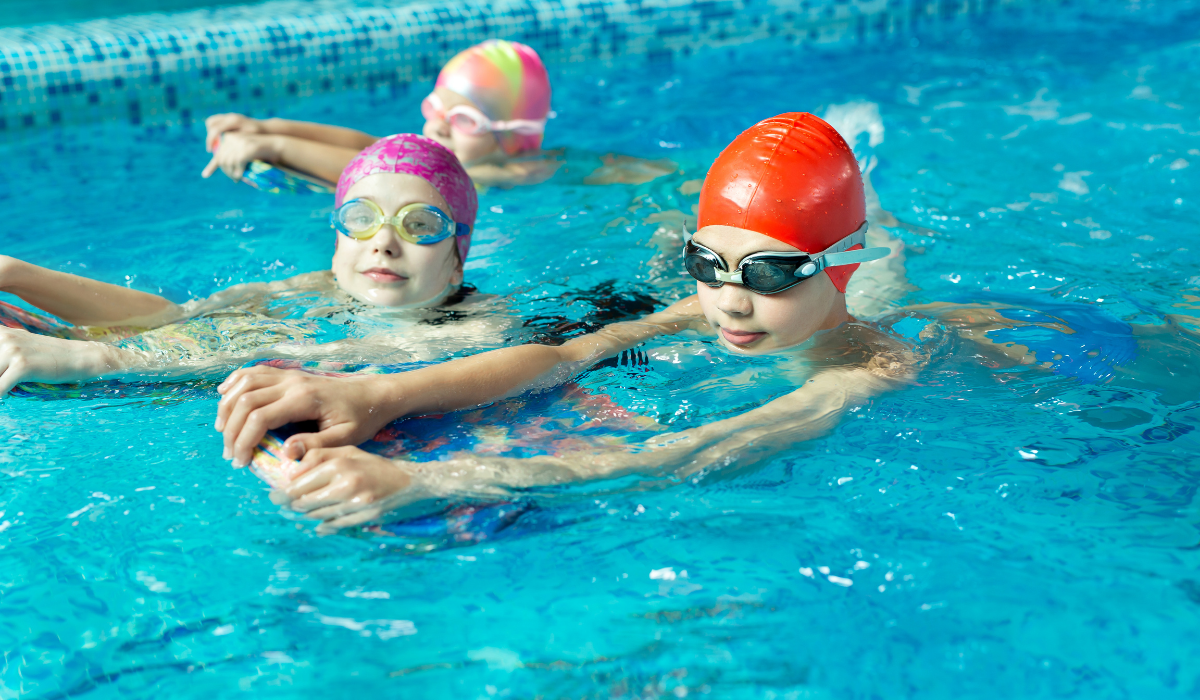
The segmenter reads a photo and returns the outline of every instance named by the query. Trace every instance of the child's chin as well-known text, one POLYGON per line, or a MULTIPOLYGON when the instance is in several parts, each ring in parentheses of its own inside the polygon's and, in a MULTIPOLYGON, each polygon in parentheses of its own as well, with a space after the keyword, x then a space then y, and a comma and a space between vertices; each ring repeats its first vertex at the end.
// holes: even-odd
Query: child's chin
POLYGON ((364 300, 373 305, 385 307, 393 307, 406 306, 414 303, 414 300, 409 298, 409 295, 403 294, 399 294, 392 290, 370 290, 364 296, 364 300))

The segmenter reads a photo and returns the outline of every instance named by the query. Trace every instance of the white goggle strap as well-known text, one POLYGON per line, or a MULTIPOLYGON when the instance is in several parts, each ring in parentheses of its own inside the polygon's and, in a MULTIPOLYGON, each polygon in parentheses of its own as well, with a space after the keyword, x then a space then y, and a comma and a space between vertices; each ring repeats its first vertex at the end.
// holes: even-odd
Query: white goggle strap
POLYGON ((546 120, 520 120, 498 121, 491 121, 488 126, 491 131, 511 131, 518 134, 529 135, 544 133, 546 120))
POLYGON ((865 248, 866 236, 869 224, 864 222, 861 227, 851 234, 824 251, 813 256, 814 261, 818 264, 818 271, 826 268, 854 264, 859 264, 884 258, 891 253, 891 249, 886 247, 865 248), (847 250, 857 245, 865 246, 859 250, 847 250))

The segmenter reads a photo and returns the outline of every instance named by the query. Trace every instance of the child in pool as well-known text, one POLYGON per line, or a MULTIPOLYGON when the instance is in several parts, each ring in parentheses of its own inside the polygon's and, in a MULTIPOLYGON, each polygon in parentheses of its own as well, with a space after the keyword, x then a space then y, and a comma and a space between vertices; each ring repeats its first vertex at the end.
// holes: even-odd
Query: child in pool
POLYGON ((855 323, 846 308, 845 287, 858 265, 891 253, 887 248, 863 249, 866 220, 863 180, 852 152, 833 128, 812 114, 792 113, 765 120, 740 135, 715 161, 701 189, 697 232, 684 248, 687 270, 697 280, 696 294, 635 322, 617 323, 557 347, 527 345, 497 350, 383 378, 322 378, 298 372, 258 368, 235 371, 218 389, 222 394, 216 426, 224 435, 226 455, 244 466, 266 430, 298 421, 317 421, 319 432, 289 437, 283 453, 302 462, 280 496, 330 530, 367 522, 392 509, 458 493, 499 494, 509 489, 642 472, 678 477, 741 457, 743 465, 831 429, 849 408, 905 380, 918 362, 911 348, 870 327, 855 323), (395 418, 469 408, 528 389, 560 383, 586 367, 654 337, 690 330, 715 334, 720 345, 733 354, 760 354, 794 349, 815 336, 820 355, 838 358, 792 393, 738 416, 617 450, 558 457, 513 459, 479 456, 423 464, 390 461, 355 448, 395 418))
MULTIPOLYGON (((389 355, 407 344, 419 359, 421 338, 410 331, 374 346, 302 348, 294 346, 312 334, 301 321, 278 321, 263 314, 272 299, 318 294, 343 307, 357 303, 387 307, 433 307, 443 303, 459 289, 478 204, 476 192, 466 172, 452 152, 432 140, 417 135, 397 135, 381 139, 361 152, 343 171, 338 182, 333 222, 338 231, 330 270, 308 273, 277 282, 241 284, 202 300, 177 305, 159 296, 39 267, 0 255, 0 289, 81 328, 71 339, 42 336, 0 325, 0 397, 20 382, 71 383, 123 371, 205 366, 243 361, 267 348, 302 356, 338 351, 360 355, 367 351, 389 355), (89 342, 83 338, 102 338, 119 342, 89 342), (198 322, 180 323, 199 316, 198 322)), ((474 327, 467 332, 479 336, 485 329, 474 327)))
MULTIPOLYGON (((553 173, 553 164, 539 158, 545 124, 550 112, 550 86, 547 72, 537 53, 525 44, 491 39, 457 54, 440 71, 434 91, 422 101, 422 114, 426 119, 423 134, 453 151, 479 185, 516 184, 540 181, 553 173)), ((213 156, 201 175, 207 178, 220 169, 237 181, 251 160, 262 160, 288 166, 332 181, 357 152, 375 142, 377 137, 343 127, 279 119, 259 120, 233 113, 213 115, 206 120, 206 146, 213 156)))

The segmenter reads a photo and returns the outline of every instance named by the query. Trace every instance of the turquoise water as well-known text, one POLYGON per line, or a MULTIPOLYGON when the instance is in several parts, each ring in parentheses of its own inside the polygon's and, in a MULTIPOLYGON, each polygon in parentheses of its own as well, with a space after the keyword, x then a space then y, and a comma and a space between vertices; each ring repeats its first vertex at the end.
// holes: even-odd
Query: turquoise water
MULTIPOLYGON (((539 187, 486 193, 468 277, 482 290, 499 296, 531 329, 597 316, 605 299, 646 293, 663 303, 688 291, 672 261, 656 257, 660 212, 691 209, 696 197, 681 192, 732 137, 755 120, 794 108, 842 115, 877 161, 872 180, 908 248, 909 303, 1006 299, 1032 311, 1099 310, 1072 329, 1083 337, 1118 319, 1134 327, 1135 354, 1099 380, 995 363, 964 340, 951 343, 914 385, 862 407, 826 438, 797 446, 750 474, 647 491, 622 484, 546 499, 540 511, 495 541, 416 554, 375 537, 315 537, 312 526, 280 514, 257 479, 222 462, 213 422, 216 395, 203 383, 174 401, 153 397, 0 402, 0 698, 284 696, 369 693, 416 697, 604 698, 1193 697, 1199 694, 1200 556, 1198 349, 1184 316, 1200 316, 1200 254, 1195 248, 1200 159, 1198 16, 1183 9, 1172 16, 1099 19, 1042 29, 975 31, 847 57, 771 47, 699 53, 671 64, 577 68, 558 74, 551 145, 675 160, 683 171, 644 185, 587 186, 568 176, 539 187)), ((196 177, 205 162, 197 129, 148 131, 108 126, 65 130, 0 147, 1 251, 36 263, 187 299, 242 281, 274 279, 328 265, 331 237, 318 199, 265 196, 243 185, 196 177)), ((692 355, 684 364, 598 368, 581 379, 663 423, 701 421, 718 405, 745 404, 747 374, 772 364, 732 359, 699 340, 655 344, 692 355)), ((362 95, 279 105, 288 116, 336 121, 380 133, 417 128, 422 85, 403 95, 362 95)))

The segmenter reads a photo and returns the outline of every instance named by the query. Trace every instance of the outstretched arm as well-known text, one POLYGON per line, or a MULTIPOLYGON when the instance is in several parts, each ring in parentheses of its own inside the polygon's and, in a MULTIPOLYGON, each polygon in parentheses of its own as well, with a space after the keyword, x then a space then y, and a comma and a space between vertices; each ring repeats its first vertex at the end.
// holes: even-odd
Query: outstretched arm
POLYGON ((640 473, 667 479, 680 479, 699 472, 751 469, 790 445, 820 437, 833 429, 850 409, 902 382, 911 366, 894 357, 885 355, 874 358, 866 368, 838 369, 823 372, 792 393, 746 413, 697 428, 661 435, 641 444, 602 452, 584 451, 557 456, 520 459, 473 455, 448 461, 421 463, 402 461, 393 462, 352 447, 312 450, 294 467, 291 479, 272 498, 323 522, 319 529, 326 532, 375 520, 386 513, 458 498, 509 498, 512 491, 640 473))
POLYGON ((450 412, 476 406, 536 388, 555 386, 589 366, 655 336, 676 333, 702 321, 695 297, 691 297, 635 322, 618 323, 555 347, 533 344, 499 349, 395 375, 336 378, 321 377, 301 372, 258 367, 235 371, 217 390, 222 394, 215 428, 224 434, 226 456, 239 466, 247 464, 266 431, 292 422, 318 421, 319 433, 293 435, 285 445, 285 454, 297 458, 310 448, 360 444, 388 423, 403 416, 450 412))
POLYGON ((181 307, 157 295, 47 269, 6 256, 0 256, 0 291, 14 294, 32 305, 75 325, 100 326, 123 325, 159 325, 182 317, 181 307))
POLYGON ((235 113, 225 113, 210 116, 205 120, 206 132, 206 147, 209 152, 214 152, 222 134, 233 132, 239 132, 247 134, 273 134, 294 137, 306 140, 359 151, 374 143, 378 138, 357 130, 332 125, 275 118, 260 120, 235 113))

